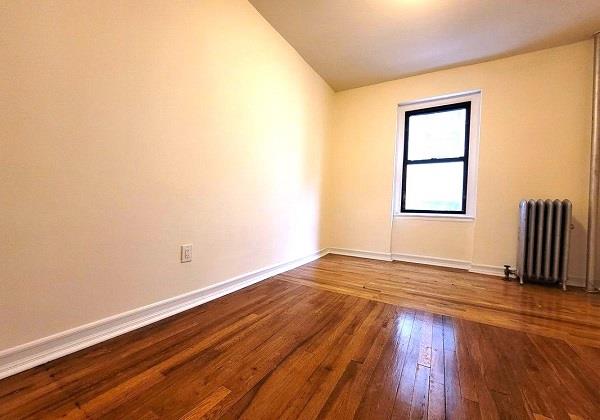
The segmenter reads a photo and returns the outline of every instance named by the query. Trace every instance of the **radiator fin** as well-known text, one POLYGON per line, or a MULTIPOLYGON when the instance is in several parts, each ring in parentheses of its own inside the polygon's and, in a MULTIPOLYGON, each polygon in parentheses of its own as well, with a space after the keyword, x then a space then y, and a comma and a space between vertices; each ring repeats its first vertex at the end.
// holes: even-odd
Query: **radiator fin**
POLYGON ((572 203, 568 200, 536 200, 530 199, 521 201, 519 207, 519 237, 517 261, 517 274, 521 281, 532 281, 550 283, 561 283, 566 289, 572 210, 572 203))

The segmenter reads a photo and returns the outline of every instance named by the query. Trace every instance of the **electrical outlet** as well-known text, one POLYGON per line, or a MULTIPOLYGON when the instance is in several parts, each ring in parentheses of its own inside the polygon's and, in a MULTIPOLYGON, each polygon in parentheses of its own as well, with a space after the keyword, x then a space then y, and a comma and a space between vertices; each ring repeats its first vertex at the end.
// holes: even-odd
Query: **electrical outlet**
POLYGON ((191 262, 192 260, 192 244, 188 244, 186 245, 182 245, 181 248, 181 263, 191 262))

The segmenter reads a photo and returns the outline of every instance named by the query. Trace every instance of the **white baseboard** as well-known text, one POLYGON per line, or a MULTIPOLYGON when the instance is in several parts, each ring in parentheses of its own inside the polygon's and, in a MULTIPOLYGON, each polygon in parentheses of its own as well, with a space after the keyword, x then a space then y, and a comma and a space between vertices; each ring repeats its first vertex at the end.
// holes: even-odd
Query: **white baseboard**
POLYGON ((445 267, 462 269, 467 270, 471 267, 471 263, 467 261, 435 257, 427 256, 423 256, 408 254, 392 254, 393 260, 413 263, 422 264, 445 267))
MULTIPOLYGON (((504 277, 504 267, 498 266, 471 263, 470 261, 418 255, 410 254, 404 254, 392 253, 391 260, 428 265, 451 268, 463 269, 473 273, 496 276, 500 277, 504 277)), ((368 251, 358 251, 339 248, 329 248, 328 253, 374 259, 389 260, 388 254, 380 253, 376 253, 368 251)), ((571 275, 568 278, 567 285, 575 287, 585 287, 585 278, 571 275)))
POLYGON ((585 277, 573 276, 569 276, 567 280, 567 284, 568 286, 581 287, 585 287, 585 277))
MULTIPOLYGON (((4 378, 91 346, 158 321, 236 291, 248 286, 315 260, 329 253, 333 254, 388 261, 394 260, 445 267, 465 269, 477 273, 504 276, 503 267, 475 264, 460 260, 402 254, 390 254, 377 252, 336 248, 327 248, 302 258, 268 267, 238 276, 220 283, 119 314, 15 347, 0 351, 0 379, 4 378)), ((574 286, 584 286, 584 278, 570 276, 568 284, 574 286)))
POLYGON ((504 267, 480 264, 471 264, 467 271, 475 273, 489 275, 504 277, 504 267))
MULTIPOLYGON (((504 277, 504 267, 495 266, 478 264, 472 264, 468 271, 475 273, 503 277, 504 277)), ((567 285, 574 287, 585 287, 585 278, 582 277, 569 275, 567 279, 567 285)))
POLYGON ((0 379, 4 378, 88 347, 158 321, 246 287, 319 258, 326 254, 328 250, 321 250, 305 257, 279 264, 241 275, 217 284, 158 302, 78 327, 15 347, 0 351, 0 379))
POLYGON ((325 250, 327 254, 332 254, 348 256, 370 259, 380 260, 387 261, 392 261, 391 254, 378 252, 358 250, 341 248, 328 248, 325 250))

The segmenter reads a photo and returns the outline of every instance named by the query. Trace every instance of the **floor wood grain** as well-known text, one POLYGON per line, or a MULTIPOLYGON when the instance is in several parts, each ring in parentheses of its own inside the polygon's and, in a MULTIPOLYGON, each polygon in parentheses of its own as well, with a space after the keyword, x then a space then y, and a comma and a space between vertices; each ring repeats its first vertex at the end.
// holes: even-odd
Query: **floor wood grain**
POLYGON ((529 284, 520 287, 516 281, 507 282, 498 277, 482 275, 459 270, 407 263, 381 261, 335 255, 329 255, 283 274, 279 278, 296 283, 402 306, 471 320, 512 329, 550 336, 592 346, 600 346, 600 295, 586 293, 583 289, 570 287, 568 292, 560 293, 560 288, 529 284))
POLYGON ((322 418, 401 419, 420 418, 435 419, 519 418, 595 419, 600 411, 600 341, 596 332, 599 314, 597 297, 581 293, 506 283, 499 279, 442 269, 329 255, 314 262, 160 322, 0 381, 0 418, 82 418, 175 419, 180 418, 271 419, 322 418))

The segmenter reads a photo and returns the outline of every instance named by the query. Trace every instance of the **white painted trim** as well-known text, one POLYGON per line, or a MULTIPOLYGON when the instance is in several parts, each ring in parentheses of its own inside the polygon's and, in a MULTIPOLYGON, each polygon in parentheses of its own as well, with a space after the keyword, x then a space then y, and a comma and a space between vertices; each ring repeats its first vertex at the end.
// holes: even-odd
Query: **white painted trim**
MULTIPOLYGON (((461 269, 472 273, 504 277, 504 267, 481 264, 475 264, 469 261, 411 254, 404 254, 394 253, 390 254, 378 252, 340 248, 326 248, 324 254, 332 254, 387 261, 399 261, 427 265, 450 268, 461 269)), ((585 283, 585 277, 569 276, 568 281, 568 286, 580 287, 584 287, 585 283)))
POLYGON ((451 100, 457 98, 461 98, 467 96, 479 94, 481 93, 481 89, 473 89, 475 90, 463 91, 465 92, 447 94, 438 96, 421 99, 403 102, 398 104, 398 106, 402 107, 416 105, 425 104, 436 101, 451 100))
MULTIPOLYGON (((401 254, 390 254, 378 252, 337 248, 327 248, 304 257, 284 263, 274 265, 238 276, 220 283, 119 314, 21 345, 0 352, 0 379, 4 378, 83 349, 166 318, 249 286, 276 275, 308 263, 328 254, 333 254, 388 261, 394 260, 445 267, 464 269, 477 273, 503 276, 503 267, 475 264, 466 261, 424 256, 401 254)), ((579 287, 585 284, 585 278, 572 276, 569 279, 569 285, 579 287)))
MULTIPOLYGON (((401 188, 403 173, 404 133, 405 112, 428 107, 446 105, 466 101, 471 101, 471 115, 468 168, 466 212, 465 216, 472 219, 476 219, 477 187, 481 117, 482 89, 478 89, 469 91, 411 101, 399 104, 397 114, 397 130, 396 134, 393 200, 393 217, 415 216, 415 213, 403 213, 400 208, 401 198, 401 188)), ((438 217, 442 215, 446 217, 450 215, 430 213, 417 214, 424 219, 438 217)))
MULTIPOLYGON (((418 255, 406 254, 392 254, 392 260, 428 265, 451 268, 463 269, 473 273, 480 274, 502 277, 504 277, 504 267, 481 264, 475 264, 465 260, 460 260, 418 255)), ((585 287, 585 278, 583 277, 569 275, 567 285, 575 287, 585 287)))
POLYGON ((462 260, 451 259, 427 256, 414 255, 410 254, 392 254, 393 260, 406 262, 413 263, 429 265, 452 268, 455 268, 467 270, 470 268, 471 264, 470 262, 462 260))
POLYGON ((328 250, 321 250, 305 257, 267 267, 232 278, 226 281, 129 311, 106 318, 15 347, 0 351, 0 379, 4 378, 99 343, 147 325, 231 293, 281 273, 300 266, 317 259, 327 254, 328 250))
POLYGON ((392 261, 392 256, 388 253, 377 252, 369 251, 357 250, 341 248, 328 248, 325 252, 332 254, 348 256, 370 259, 380 260, 387 261, 392 261))
POLYGON ((470 216, 460 215, 453 215, 431 214, 404 213, 403 213, 398 214, 394 214, 394 219, 403 220, 424 220, 431 221, 454 222, 474 222, 475 218, 470 216))
MULTIPOLYGON (((504 277, 504 267, 488 265, 478 264, 472 264, 469 270, 471 272, 480 274, 504 277)), ((567 281, 567 285, 575 287, 585 287, 585 278, 583 277, 569 275, 567 281)))
POLYGON ((567 279, 567 285, 569 286, 585 288, 585 277, 573 276, 569 276, 567 279))
POLYGON ((504 267, 495 266, 480 264, 472 264, 468 270, 471 272, 481 274, 497 276, 504 277, 504 267))

